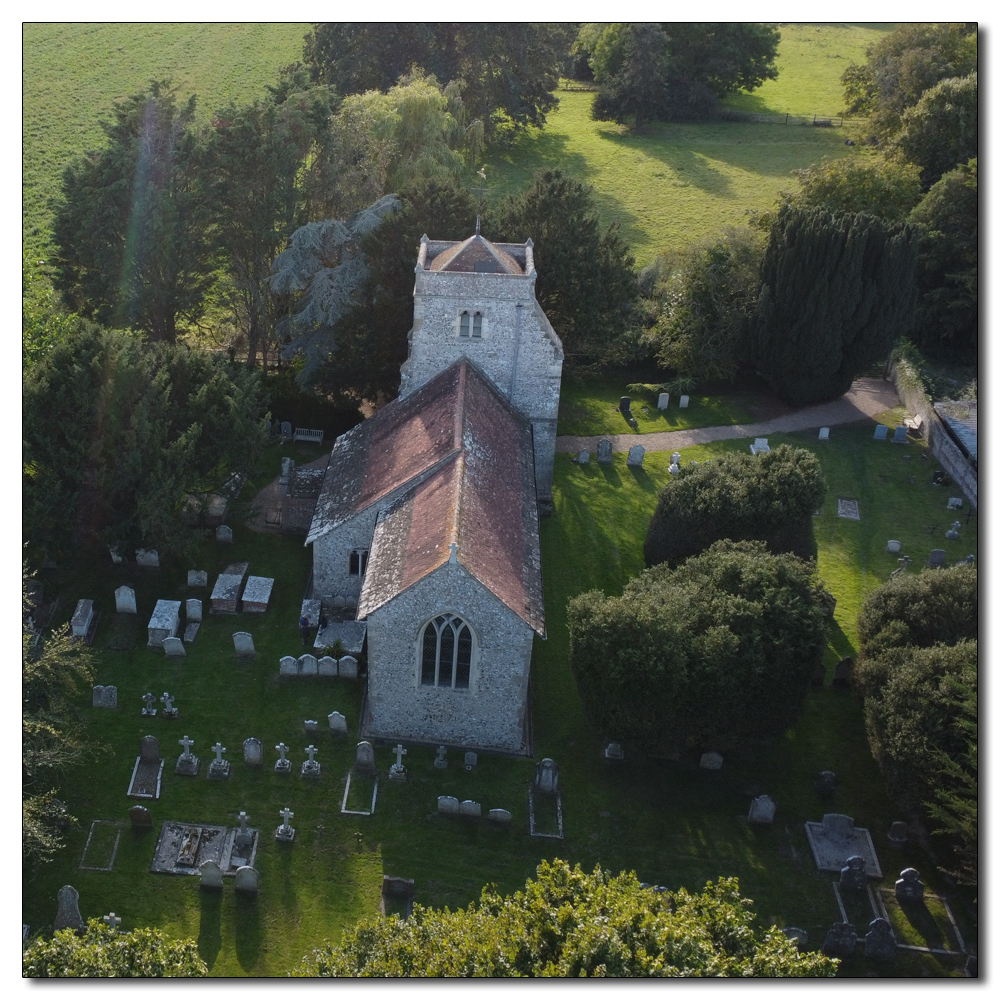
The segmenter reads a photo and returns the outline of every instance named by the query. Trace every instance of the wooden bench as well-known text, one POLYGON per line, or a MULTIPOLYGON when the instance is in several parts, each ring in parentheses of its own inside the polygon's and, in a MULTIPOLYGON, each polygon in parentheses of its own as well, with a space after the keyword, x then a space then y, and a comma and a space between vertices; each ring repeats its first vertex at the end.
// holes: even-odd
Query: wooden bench
POLYGON ((293 436, 293 441, 304 441, 322 444, 324 435, 322 429, 309 429, 296 427, 293 436))

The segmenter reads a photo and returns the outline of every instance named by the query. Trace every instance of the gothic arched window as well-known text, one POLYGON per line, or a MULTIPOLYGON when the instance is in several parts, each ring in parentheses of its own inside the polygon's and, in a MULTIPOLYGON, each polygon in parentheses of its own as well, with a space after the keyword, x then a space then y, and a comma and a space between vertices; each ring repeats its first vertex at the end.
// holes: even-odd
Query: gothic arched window
POLYGON ((482 330, 483 314, 477 311, 473 314, 472 331, 472 338, 482 338, 482 330))
POLYGON ((472 631, 462 619, 449 613, 440 615, 425 624, 420 637, 419 647, 421 660, 421 685, 459 689, 469 689, 474 640, 472 631))
POLYGON ((463 311, 460 315, 460 329, 459 333, 460 337, 468 338, 470 335, 470 313, 467 311, 463 311))

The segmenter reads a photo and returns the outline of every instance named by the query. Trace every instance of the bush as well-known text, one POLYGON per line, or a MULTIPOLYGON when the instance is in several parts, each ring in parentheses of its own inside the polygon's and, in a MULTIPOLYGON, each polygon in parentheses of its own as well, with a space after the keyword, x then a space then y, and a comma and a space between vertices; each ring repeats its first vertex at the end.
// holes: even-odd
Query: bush
POLYGON ((827 488, 818 459, 809 451, 782 445, 765 454, 732 453, 710 462, 685 466, 662 488, 647 534, 643 553, 649 567, 664 562, 674 566, 723 538, 735 540, 752 539, 764 541, 772 552, 792 552, 807 559, 815 553, 811 519, 814 511, 822 504, 827 488))
POLYGON ((814 670, 819 663, 825 640, 824 590, 813 578, 810 564, 790 554, 771 555, 761 541, 721 541, 672 570, 664 564, 647 570, 628 584, 620 598, 593 591, 574 598, 567 607, 572 667, 584 706, 593 725, 603 734, 649 746, 710 746, 718 751, 753 739, 780 735, 797 719, 814 670))

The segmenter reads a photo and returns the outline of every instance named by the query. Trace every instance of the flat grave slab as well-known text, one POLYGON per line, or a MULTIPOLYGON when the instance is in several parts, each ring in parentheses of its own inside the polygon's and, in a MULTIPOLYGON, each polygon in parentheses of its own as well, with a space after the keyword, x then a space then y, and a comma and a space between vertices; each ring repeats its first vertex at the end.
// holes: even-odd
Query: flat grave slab
POLYGON ((162 647, 163 640, 169 637, 176 636, 179 628, 181 602, 161 599, 157 601, 148 624, 148 646, 153 648, 162 647))
POLYGON ((861 520, 858 500, 842 498, 837 497, 837 509, 838 517, 852 519, 857 521, 861 520))
POLYGON ((853 819, 841 814, 826 814, 821 822, 809 821, 805 822, 805 830, 817 867, 821 871, 840 873, 851 856, 858 855, 864 858, 867 875, 881 879, 882 873, 868 829, 854 826, 853 819))
POLYGON ((346 655, 359 656, 363 647, 367 630, 367 621, 346 621, 342 622, 328 622, 327 627, 318 632, 313 646, 320 649, 331 646, 339 639, 344 649, 346 655))
POLYGON ((249 562, 229 564, 216 580, 210 599, 210 613, 236 614, 244 577, 249 567, 249 562))
POLYGON ((249 576, 242 597, 242 611, 248 613, 263 613, 267 611, 275 579, 258 576, 249 576))
POLYGON ((117 821, 94 820, 91 825, 86 844, 78 867, 83 870, 98 871, 111 871, 113 866, 120 840, 121 826, 117 821))
POLYGON ((199 875, 199 866, 206 861, 212 861, 219 865, 223 876, 235 876, 237 869, 244 865, 253 865, 259 840, 259 831, 254 828, 247 828, 252 837, 252 843, 248 849, 235 849, 234 843, 238 828, 207 824, 187 823, 179 821, 167 820, 164 824, 157 842, 150 871, 156 873, 187 875, 199 875))

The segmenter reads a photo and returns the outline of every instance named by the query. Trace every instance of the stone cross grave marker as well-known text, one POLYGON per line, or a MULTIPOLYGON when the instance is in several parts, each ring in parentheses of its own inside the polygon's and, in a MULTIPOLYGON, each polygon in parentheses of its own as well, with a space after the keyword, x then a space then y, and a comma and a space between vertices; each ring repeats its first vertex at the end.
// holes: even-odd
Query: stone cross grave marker
POLYGON ((157 701, 156 697, 153 693, 147 692, 143 697, 144 707, 142 711, 143 716, 155 717, 157 713, 157 709, 154 707, 157 701))
POLYGON ((250 817, 244 810, 241 810, 238 816, 240 824, 240 829, 236 834, 234 840, 235 845, 241 848, 249 846, 252 842, 252 834, 248 828, 247 824, 250 817))
POLYGON ((200 766, 200 759, 191 753, 190 749, 194 742, 191 738, 186 735, 178 743, 183 746, 184 751, 178 758, 175 768, 175 773, 180 775, 197 776, 200 766))
POLYGON ((201 599, 186 599, 185 613, 187 621, 200 623, 203 619, 203 608, 201 599))
POLYGON ((367 741, 362 741, 357 744, 354 765, 355 769, 361 773, 374 773, 376 769, 375 760, 375 754, 373 745, 367 741))
POLYGON ((396 762, 390 768, 389 779, 395 781, 406 781, 406 769, 402 762, 402 758, 407 752, 400 742, 392 749, 396 756, 396 762))
POLYGON ((217 741, 211 749, 216 754, 216 758, 210 763, 208 775, 210 779, 221 780, 229 778, 230 770, 230 762, 223 759, 222 754, 226 752, 226 747, 222 746, 221 742, 217 741))
POLYGON ((302 776, 318 776, 321 772, 321 764, 313 758, 319 750, 311 744, 304 749, 308 756, 308 760, 303 762, 301 772, 302 776))
POLYGON ((64 885, 59 891, 57 897, 58 907, 53 927, 56 931, 68 928, 81 931, 85 926, 79 908, 79 892, 70 885, 64 885))
POLYGON ((245 765, 254 768, 258 768, 262 766, 263 758, 262 745, 260 740, 254 737, 250 737, 244 741, 243 748, 245 765))
POLYGON ((447 759, 447 748, 443 745, 437 747, 436 755, 433 766, 440 769, 447 768, 448 764, 447 759))
POLYGON ((115 593, 116 607, 116 612, 120 613, 137 614, 137 608, 135 592, 131 587, 124 585, 116 589, 115 593))
POLYGON ((255 655, 255 649, 253 639, 251 634, 242 630, 232 635, 236 655, 240 657, 251 657, 255 655))
POLYGON ((600 464, 612 464, 612 445, 609 439, 603 439, 599 441, 597 453, 597 462, 600 464))
POLYGON ((959 535, 960 522, 956 520, 953 522, 951 527, 945 534, 946 539, 953 541, 958 539, 959 535))
POLYGON ((102 921, 107 925, 112 933, 115 933, 122 921, 120 917, 118 917, 112 910, 112 912, 102 917, 102 921))
POLYGON ((275 832, 276 839, 289 842, 294 840, 295 833, 295 829, 290 826, 289 820, 294 817, 294 814, 287 806, 278 812, 283 821, 282 825, 277 828, 275 832))
POLYGON ((282 742, 274 748, 279 752, 280 758, 275 764, 274 770, 279 773, 289 773, 291 769, 291 762, 287 760, 285 755, 290 748, 282 742))
POLYGON ((176 719, 179 714, 178 709, 172 705, 175 696, 171 695, 165 691, 160 699, 164 704, 164 708, 162 714, 164 718, 176 719))

